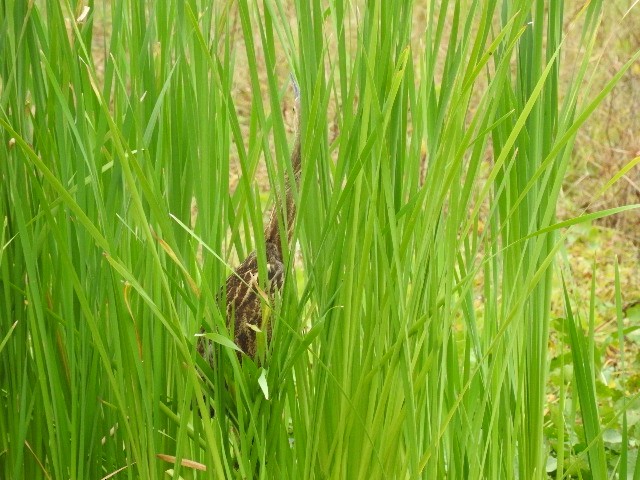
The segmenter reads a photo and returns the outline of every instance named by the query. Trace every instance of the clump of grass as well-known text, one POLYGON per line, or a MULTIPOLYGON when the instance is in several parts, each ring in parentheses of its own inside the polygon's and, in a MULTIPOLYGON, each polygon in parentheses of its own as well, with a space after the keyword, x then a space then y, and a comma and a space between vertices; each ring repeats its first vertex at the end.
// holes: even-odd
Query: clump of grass
MULTIPOLYGON (((578 14, 582 26, 564 30, 564 3, 539 1, 429 2, 422 45, 412 43, 413 2, 295 3, 296 23, 290 25, 283 2, 137 2, 118 0, 104 7, 112 29, 100 69, 91 48, 98 13, 56 2, 4 2, 0 30, 0 153, 0 291, 0 471, 8 478, 103 478, 116 473, 134 478, 195 477, 202 467, 218 478, 384 478, 396 476, 440 478, 543 478, 549 469, 558 479, 574 474, 580 461, 595 479, 631 472, 628 429, 623 421, 620 463, 605 448, 594 383, 593 321, 585 340, 567 294, 565 321, 561 322, 571 353, 561 366, 573 366, 572 384, 561 383, 553 443, 545 438, 553 266, 569 226, 636 208, 630 204, 557 222, 556 207, 577 131, 640 54, 628 59, 601 90, 586 88, 603 3, 592 0, 578 14), (269 307, 275 333, 262 362, 238 361, 216 295, 232 260, 256 248, 264 272, 263 213, 267 206, 253 182, 260 161, 266 165, 272 193, 284 193, 290 146, 281 109, 285 81, 275 62, 283 52, 301 85, 303 169, 295 234, 301 259, 288 252, 288 274, 281 300, 269 307), (239 55, 246 55, 253 102, 242 122, 232 93, 239 55), (197 358, 194 335, 204 324, 220 345, 214 370, 197 358), (582 49, 571 82, 560 91, 565 36, 578 35, 582 49), (234 189, 229 186, 230 158, 236 155, 242 175, 234 189), (335 101, 337 135, 328 131, 327 111, 335 101), (583 432, 584 443, 579 452, 564 431, 583 432), (245 53, 233 50, 231 38, 244 36, 245 53), (570 398, 574 416, 564 416, 570 398), (258 46, 266 68, 259 68, 258 46)), ((619 308, 620 344, 626 330, 619 308)), ((618 411, 623 418, 635 396, 618 411)))

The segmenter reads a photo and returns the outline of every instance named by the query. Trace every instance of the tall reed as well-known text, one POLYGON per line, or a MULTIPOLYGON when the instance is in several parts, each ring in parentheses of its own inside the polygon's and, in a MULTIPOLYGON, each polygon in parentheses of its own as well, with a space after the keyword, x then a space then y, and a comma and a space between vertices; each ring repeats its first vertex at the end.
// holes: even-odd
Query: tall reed
MULTIPOLYGON (((80 2, 6 0, 0 8, 0 407, 0 477, 9 478, 125 478, 197 477, 280 478, 545 478, 551 447, 544 435, 553 266, 567 226, 631 208, 623 207, 558 222, 555 210, 578 130, 639 54, 630 59, 600 92, 588 88, 603 1, 590 1, 568 22, 564 2, 535 0, 354 2, 210 1, 177 2, 113 0, 84 11, 80 2), (288 276, 280 299, 266 308, 274 325, 273 338, 262 364, 238 360, 216 294, 234 263, 256 248, 263 273, 265 251, 261 241, 264 213, 285 187, 291 143, 282 113, 289 70, 301 83, 303 169, 294 244, 287 254, 288 276), (215 370, 197 358, 194 335, 203 324, 219 347, 215 370), (563 42, 572 36, 582 49, 577 65, 563 64, 563 42), (256 183, 258 166, 264 161, 272 194, 265 197, 256 183), (250 85, 250 105, 241 113, 237 83, 250 85), (239 181, 229 185, 232 162, 239 164, 239 181), (559 81, 563 69, 575 69, 570 82, 559 81)), ((588 444, 583 453, 594 478, 610 478, 593 384, 593 362, 567 295, 566 331, 571 333, 576 389, 588 444)), ((558 478, 569 475, 559 460, 558 478)), ((553 454, 563 458, 562 444, 553 454)))

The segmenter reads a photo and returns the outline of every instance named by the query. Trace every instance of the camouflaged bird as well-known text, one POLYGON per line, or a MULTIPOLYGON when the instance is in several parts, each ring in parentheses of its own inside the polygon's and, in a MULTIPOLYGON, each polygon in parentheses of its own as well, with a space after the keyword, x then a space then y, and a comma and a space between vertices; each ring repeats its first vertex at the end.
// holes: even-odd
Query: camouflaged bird
MULTIPOLYGON (((279 209, 284 207, 286 235, 285 242, 291 243, 296 210, 291 181, 288 177, 284 203, 277 199, 269 221, 264 230, 267 276, 266 289, 262 291, 258 279, 258 259, 254 250, 227 279, 225 286, 218 294, 218 299, 223 299, 226 290, 226 315, 227 327, 231 329, 232 322, 236 345, 251 358, 255 358, 257 353, 256 330, 263 330, 263 308, 260 299, 266 295, 269 301, 273 301, 275 294, 282 288, 285 270, 282 249, 283 241, 278 220, 279 209)), ((298 186, 301 168, 299 89, 292 78, 294 90, 296 95, 297 131, 291 159, 293 176, 293 183, 298 186)), ((213 367, 214 349, 211 341, 200 335, 197 346, 199 354, 213 367)), ((271 337, 271 324, 267 321, 266 330, 267 342, 271 337)))

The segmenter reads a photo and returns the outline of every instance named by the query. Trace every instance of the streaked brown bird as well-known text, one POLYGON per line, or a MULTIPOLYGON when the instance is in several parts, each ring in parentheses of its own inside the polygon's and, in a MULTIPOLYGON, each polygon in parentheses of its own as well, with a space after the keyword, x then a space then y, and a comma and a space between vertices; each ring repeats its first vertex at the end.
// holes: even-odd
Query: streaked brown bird
MULTIPOLYGON (((266 288, 263 292, 258 279, 258 258, 254 250, 227 279, 225 286, 218 294, 218 299, 223 299, 226 290, 226 317, 227 327, 231 330, 232 324, 236 344, 245 354, 254 359, 257 353, 256 330, 264 331, 265 326, 267 342, 270 341, 272 328, 270 321, 265 325, 261 300, 265 293, 271 303, 283 284, 285 268, 283 261, 283 239, 278 220, 280 208, 285 208, 284 214, 286 234, 285 242, 291 243, 296 210, 291 179, 287 177, 284 203, 277 197, 275 205, 264 231, 267 277, 266 288)), ((293 183, 298 187, 301 169, 300 118, 300 96, 298 86, 292 77, 293 86, 296 96, 297 131, 291 158, 293 177, 293 183)), ((198 340, 197 348, 200 355, 213 367, 214 351, 212 341, 201 335, 198 340)), ((201 334, 205 333, 203 327, 201 334)))

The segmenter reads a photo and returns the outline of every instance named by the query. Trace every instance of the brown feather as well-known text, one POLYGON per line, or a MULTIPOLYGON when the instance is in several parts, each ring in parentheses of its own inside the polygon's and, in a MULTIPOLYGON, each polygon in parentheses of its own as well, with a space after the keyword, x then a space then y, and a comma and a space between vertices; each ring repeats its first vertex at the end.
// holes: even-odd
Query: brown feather
MULTIPOLYGON (((218 299, 224 298, 226 289, 226 319, 228 328, 233 327, 235 342, 249 357, 255 358, 257 351, 255 328, 263 330, 263 320, 260 288, 258 278, 258 264, 256 252, 254 250, 227 279, 223 290, 218 293, 218 299)), ((284 281, 283 246, 279 222, 279 208, 285 207, 284 215, 287 245, 291 241, 296 212, 291 180, 287 179, 285 202, 281 203, 278 199, 264 230, 265 247, 268 278, 265 292, 271 302, 274 298, 275 293, 281 289, 284 281)), ((298 187, 301 167, 300 129, 298 125, 295 142, 291 157, 294 186, 298 187)), ((213 366, 213 347, 210 341, 201 335, 197 346, 199 354, 213 366)), ((270 322, 266 327, 266 338, 270 341, 272 328, 270 322)), ((298 112, 298 124, 300 116, 298 112)), ((200 333, 204 333, 203 327, 200 333)))

